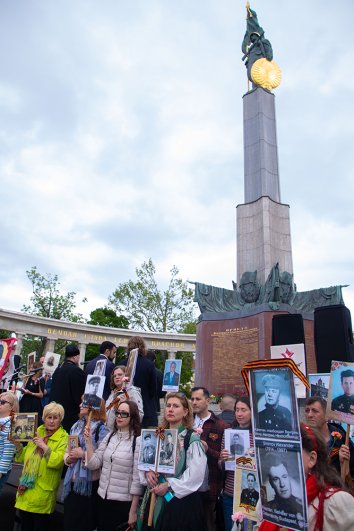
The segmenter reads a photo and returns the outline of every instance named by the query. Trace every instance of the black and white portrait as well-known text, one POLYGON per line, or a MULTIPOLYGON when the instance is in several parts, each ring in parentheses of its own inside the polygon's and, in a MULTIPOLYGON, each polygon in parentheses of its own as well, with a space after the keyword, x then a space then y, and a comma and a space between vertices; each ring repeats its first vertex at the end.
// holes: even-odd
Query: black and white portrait
POLYGON ((155 434, 155 430, 143 429, 141 433, 141 443, 138 461, 138 466, 139 470, 153 470, 155 467, 156 456, 157 444, 157 438, 155 434))
POLYGON ((171 430, 167 429, 164 433, 164 439, 160 440, 160 444, 158 460, 158 472, 169 473, 174 473, 176 461, 177 443, 177 430, 171 430))
POLYGON ((84 395, 83 399, 83 403, 88 406, 89 406, 93 409, 100 409, 101 405, 101 401, 103 393, 105 378, 104 376, 88 375, 86 383, 84 395))

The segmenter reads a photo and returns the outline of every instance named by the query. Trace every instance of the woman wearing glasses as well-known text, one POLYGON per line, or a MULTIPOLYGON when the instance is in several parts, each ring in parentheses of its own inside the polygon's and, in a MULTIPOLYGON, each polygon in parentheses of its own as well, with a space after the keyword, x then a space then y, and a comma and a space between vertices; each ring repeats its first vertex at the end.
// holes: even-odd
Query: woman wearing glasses
MULTIPOLYGON (((68 467, 65 475, 63 492, 64 498, 64 522, 66 531, 91 531, 97 527, 98 499, 97 491, 99 482, 100 470, 96 470, 92 471, 87 469, 85 460, 86 454, 86 443, 84 435, 84 430, 87 424, 89 409, 84 403, 80 403, 80 409, 79 420, 73 425, 70 431, 70 436, 77 436, 78 447, 70 447, 70 438, 67 450, 64 457, 64 462, 68 467)), ((90 422, 90 428, 92 447, 95 451, 101 442, 107 434, 108 430, 105 425, 106 418, 105 405, 104 400, 101 400, 101 408, 98 410, 93 410, 90 422)))
POLYGON ((128 400, 119 404, 115 414, 115 424, 112 432, 106 436, 97 450, 93 451, 92 440, 88 427, 85 428, 85 434, 87 453, 87 467, 91 470, 96 470, 102 467, 98 490, 99 500, 98 523, 97 531, 115 531, 118 526, 127 523, 133 527, 137 520, 137 509, 139 498, 142 493, 137 467, 140 444, 140 423, 138 407, 135 402, 128 400))
POLYGON ((19 411, 19 406, 17 398, 15 394, 11 392, 5 392, 0 395, 0 493, 11 472, 12 462, 15 449, 15 445, 9 439, 11 424, 11 416, 19 411))
POLYGON ((199 490, 204 480, 207 463, 207 458, 199 437, 193 430, 193 415, 190 403, 183 394, 171 392, 166 395, 164 419, 161 426, 165 429, 178 429, 176 467, 174 475, 157 474, 153 471, 141 472, 140 477, 142 483, 148 486, 141 508, 144 523, 142 528, 147 530, 146 523, 147 515, 149 511, 148 496, 150 492, 154 492, 157 497, 153 518, 153 529, 161 531, 205 531, 206 525, 199 490))
POLYGON ((127 391, 125 388, 125 382, 126 366, 118 365, 114 369, 111 375, 111 393, 106 402, 107 416, 107 425, 110 430, 112 430, 115 424, 115 410, 117 409, 117 405, 123 401, 130 400, 136 403, 138 407, 141 422, 144 415, 143 404, 140 389, 132 385, 127 391))

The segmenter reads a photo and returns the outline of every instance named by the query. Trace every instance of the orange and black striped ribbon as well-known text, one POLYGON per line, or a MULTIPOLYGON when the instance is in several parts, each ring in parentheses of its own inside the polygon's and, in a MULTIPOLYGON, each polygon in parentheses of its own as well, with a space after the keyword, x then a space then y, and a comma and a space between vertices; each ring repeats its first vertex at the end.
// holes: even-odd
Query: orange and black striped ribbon
POLYGON ((249 394, 250 391, 249 386, 249 370, 256 369, 268 369, 284 367, 286 368, 290 368, 294 375, 304 384, 307 389, 310 389, 310 385, 307 379, 298 367, 294 360, 290 359, 266 359, 262 360, 257 360, 246 363, 241 372, 245 385, 249 394))

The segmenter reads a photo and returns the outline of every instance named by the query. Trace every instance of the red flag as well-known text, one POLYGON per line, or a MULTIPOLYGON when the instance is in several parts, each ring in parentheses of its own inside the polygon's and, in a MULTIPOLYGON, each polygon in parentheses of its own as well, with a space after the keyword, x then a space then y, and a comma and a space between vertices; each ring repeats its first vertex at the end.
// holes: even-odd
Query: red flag
POLYGON ((0 342, 0 382, 8 367, 8 362, 10 358, 11 352, 17 340, 16 338, 10 338, 8 339, 1 339, 0 342))

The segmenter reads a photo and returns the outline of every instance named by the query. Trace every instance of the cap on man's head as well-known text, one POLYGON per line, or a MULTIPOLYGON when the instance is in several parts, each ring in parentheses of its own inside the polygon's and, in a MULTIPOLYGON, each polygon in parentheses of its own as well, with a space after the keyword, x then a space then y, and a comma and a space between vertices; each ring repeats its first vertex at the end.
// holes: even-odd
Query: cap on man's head
POLYGON ((144 436, 144 440, 149 439, 151 439, 151 434, 147 434, 144 436))
POLYGON ((90 384, 96 383, 100 383, 100 377, 98 376, 94 376, 90 378, 89 383, 90 384))
POLYGON ((282 385, 282 380, 278 375, 268 374, 262 377, 262 385, 265 387, 275 388, 280 389, 282 385))
POLYGON ((80 355, 80 351, 77 345, 73 344, 70 344, 66 346, 65 351, 65 356, 66 358, 73 357, 79 355, 80 355))

